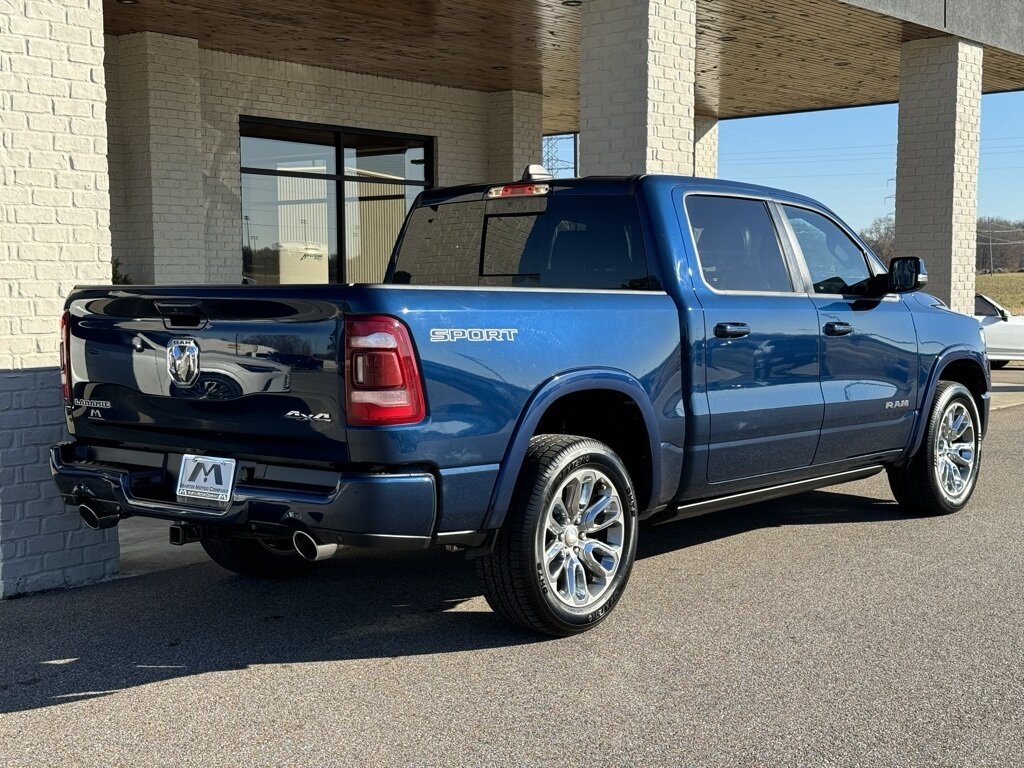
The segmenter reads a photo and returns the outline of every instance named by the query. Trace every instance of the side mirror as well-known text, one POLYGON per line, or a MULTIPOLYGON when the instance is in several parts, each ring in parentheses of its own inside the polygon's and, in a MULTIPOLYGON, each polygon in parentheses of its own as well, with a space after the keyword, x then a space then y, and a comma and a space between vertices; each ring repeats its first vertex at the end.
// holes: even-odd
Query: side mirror
POLYGON ((1009 321, 1009 312, 1003 308, 999 308, 998 313, 1002 320, 1005 322, 1009 321))
POLYGON ((916 257, 896 257, 891 260, 888 276, 888 291, 894 293, 906 293, 919 290, 927 284, 927 272, 923 259, 916 257))

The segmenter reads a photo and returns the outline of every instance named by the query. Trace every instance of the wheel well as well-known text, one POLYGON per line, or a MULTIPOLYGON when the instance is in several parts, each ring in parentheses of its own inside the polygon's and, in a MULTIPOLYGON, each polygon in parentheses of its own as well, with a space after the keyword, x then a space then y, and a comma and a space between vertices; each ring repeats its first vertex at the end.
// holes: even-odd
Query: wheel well
POLYGON ((652 492, 652 460, 648 432, 642 413, 633 399, 622 393, 609 390, 590 390, 568 394, 558 399, 547 409, 538 424, 534 434, 566 434, 592 438, 608 445, 624 463, 635 488, 639 510, 643 511, 649 506, 652 492))
POLYGON ((984 418, 982 396, 987 390, 986 378, 980 366, 971 360, 955 360, 947 365, 941 372, 939 377, 939 381, 951 381, 959 383, 966 387, 971 393, 976 403, 979 412, 984 418))

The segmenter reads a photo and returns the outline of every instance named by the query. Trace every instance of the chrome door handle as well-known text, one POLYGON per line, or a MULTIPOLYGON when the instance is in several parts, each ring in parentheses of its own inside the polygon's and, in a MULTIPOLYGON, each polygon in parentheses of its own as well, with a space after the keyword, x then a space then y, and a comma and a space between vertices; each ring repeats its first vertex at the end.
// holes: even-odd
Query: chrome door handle
POLYGON ((851 324, 844 322, 827 322, 824 327, 824 334, 831 336, 840 336, 847 335, 853 332, 854 328, 851 324))
POLYGON ((750 327, 745 323, 726 322, 717 324, 714 331, 717 338, 741 338, 750 334, 750 327))

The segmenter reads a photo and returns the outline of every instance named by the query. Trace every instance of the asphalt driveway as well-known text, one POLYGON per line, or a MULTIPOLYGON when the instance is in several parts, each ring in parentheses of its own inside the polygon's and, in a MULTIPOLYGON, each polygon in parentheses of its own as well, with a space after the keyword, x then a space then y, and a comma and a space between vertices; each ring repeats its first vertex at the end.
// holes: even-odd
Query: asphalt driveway
POLYGON ((901 517, 882 476, 837 489, 641 531, 640 557, 624 600, 603 627, 578 638, 544 641, 499 624, 480 597, 470 563, 448 553, 344 553, 301 582, 263 583, 242 580, 204 562, 74 590, 0 602, 0 765, 687 765, 1019 765, 1024 763, 1024 460, 1024 407, 995 411, 980 487, 968 509, 954 517, 918 520, 901 517))

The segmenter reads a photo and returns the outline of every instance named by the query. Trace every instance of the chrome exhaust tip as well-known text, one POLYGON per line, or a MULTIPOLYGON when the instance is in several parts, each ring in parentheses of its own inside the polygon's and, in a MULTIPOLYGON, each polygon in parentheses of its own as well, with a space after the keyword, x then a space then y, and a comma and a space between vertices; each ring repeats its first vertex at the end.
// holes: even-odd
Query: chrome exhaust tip
POLYGON ((304 559, 311 562, 329 559, 337 553, 340 546, 336 543, 322 543, 312 535, 305 531, 300 530, 293 533, 292 542, 297 553, 304 559))
POLYGON ((106 529, 116 526, 121 518, 118 514, 104 514, 91 506, 86 504, 79 505, 79 514, 85 525, 91 529, 96 530, 106 529))

